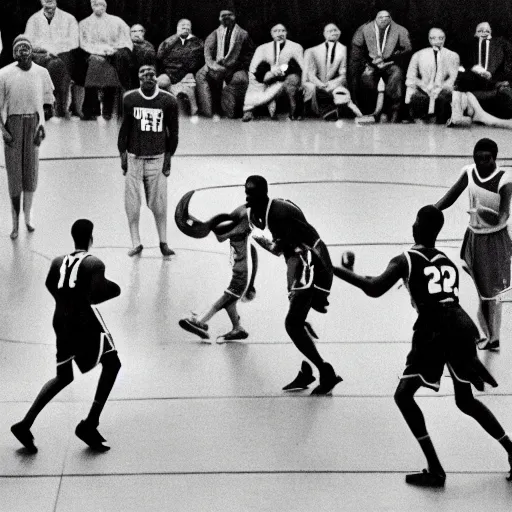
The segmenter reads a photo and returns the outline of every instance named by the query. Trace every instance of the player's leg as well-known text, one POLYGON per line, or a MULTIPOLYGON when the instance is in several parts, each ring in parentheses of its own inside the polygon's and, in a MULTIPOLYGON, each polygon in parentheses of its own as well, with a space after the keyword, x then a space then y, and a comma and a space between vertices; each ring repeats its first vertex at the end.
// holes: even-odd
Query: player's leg
POLYGON ((208 328, 208 323, 214 315, 238 301, 238 297, 226 292, 224 292, 222 296, 202 315, 198 317, 194 315, 188 318, 182 319, 179 322, 180 327, 187 331, 197 335, 204 339, 209 339, 208 328))
POLYGON ((415 376, 414 377, 402 378, 395 392, 394 399, 404 418, 411 431, 417 440, 427 460, 428 470, 421 473, 417 473, 406 476, 406 482, 417 485, 428 486, 444 486, 445 474, 427 430, 423 413, 415 401, 414 396, 417 391, 422 385, 421 377, 415 376))
POLYGON ((99 451, 107 451, 110 447, 103 445, 104 439, 97 430, 99 423, 100 416, 108 399, 118 374, 121 367, 121 363, 118 356, 117 351, 111 351, 102 355, 101 362, 102 368, 94 400, 88 415, 86 419, 79 423, 76 430, 76 435, 93 449, 99 451))
POLYGON ((132 247, 128 252, 129 257, 140 253, 143 249, 140 238, 139 228, 141 199, 141 187, 143 167, 143 161, 131 155, 128 155, 128 169, 125 178, 125 209, 127 216, 132 243, 132 247))
POLYGON ((176 253, 168 247, 167 240, 167 178, 162 172, 164 160, 164 155, 160 155, 152 159, 148 159, 144 160, 144 185, 148 206, 152 212, 154 217, 160 243, 160 249, 163 256, 170 256, 176 253))
MULTIPOLYGON (((329 393, 342 379, 335 372, 331 364, 324 361, 318 350, 312 337, 306 328, 306 319, 311 307, 313 296, 313 292, 311 288, 299 291, 292 291, 290 294, 290 300, 288 313, 285 320, 285 327, 288 334, 299 351, 312 363, 317 367, 320 375, 320 384, 314 389, 312 393, 321 395, 329 393)), ((294 382, 301 378, 301 373, 304 378, 305 389, 309 383, 314 382, 314 377, 308 372, 308 365, 303 364, 302 368, 294 382)), ((282 389, 298 389, 297 387, 289 388, 294 383, 291 383, 282 389)))
POLYGON ((45 383, 23 419, 19 423, 15 424, 11 427, 11 431, 20 442, 30 451, 34 453, 38 451, 33 442, 33 437, 30 430, 36 418, 46 405, 59 393, 73 381, 73 377, 72 358, 61 363, 57 363, 57 375, 45 383))
POLYGON ((497 419, 487 406, 474 397, 470 384, 465 382, 461 382, 454 374, 450 367, 450 372, 453 379, 456 405, 463 413, 475 419, 489 435, 498 441, 506 451, 508 455, 508 460, 511 467, 511 472, 508 480, 512 480, 512 442, 497 419))
POLYGON ((247 339, 249 335, 240 322, 240 316, 238 313, 237 308, 238 300, 232 302, 228 305, 225 308, 228 315, 232 324, 232 330, 220 337, 224 341, 234 341, 247 339))

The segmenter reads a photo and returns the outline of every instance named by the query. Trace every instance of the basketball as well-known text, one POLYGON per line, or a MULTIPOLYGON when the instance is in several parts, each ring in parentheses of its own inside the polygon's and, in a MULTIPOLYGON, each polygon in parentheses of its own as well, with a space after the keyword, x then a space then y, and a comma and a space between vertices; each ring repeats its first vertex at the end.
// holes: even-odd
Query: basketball
POLYGON ((349 270, 353 270, 354 265, 355 261, 355 256, 354 252, 350 251, 346 251, 342 253, 341 260, 341 266, 349 270))

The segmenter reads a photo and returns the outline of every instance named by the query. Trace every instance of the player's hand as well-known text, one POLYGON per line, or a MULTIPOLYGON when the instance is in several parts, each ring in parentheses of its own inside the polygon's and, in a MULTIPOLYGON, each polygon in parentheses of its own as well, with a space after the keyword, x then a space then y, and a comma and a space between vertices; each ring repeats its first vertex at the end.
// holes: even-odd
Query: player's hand
POLYGON ((346 269, 352 271, 353 271, 354 267, 355 259, 355 254, 351 251, 346 251, 342 253, 341 260, 341 266, 346 269))
POLYGON ((39 126, 34 137, 34 139, 33 141, 36 146, 40 146, 42 142, 45 138, 46 136, 45 131, 43 126, 39 126))
POLYGON ((121 167, 123 171, 123 175, 126 175, 126 173, 128 169, 128 157, 127 152, 124 152, 120 154, 121 160, 121 167))
POLYGON ((169 153, 165 153, 164 157, 164 161, 162 171, 163 175, 167 177, 170 175, 171 167, 171 156, 169 153))

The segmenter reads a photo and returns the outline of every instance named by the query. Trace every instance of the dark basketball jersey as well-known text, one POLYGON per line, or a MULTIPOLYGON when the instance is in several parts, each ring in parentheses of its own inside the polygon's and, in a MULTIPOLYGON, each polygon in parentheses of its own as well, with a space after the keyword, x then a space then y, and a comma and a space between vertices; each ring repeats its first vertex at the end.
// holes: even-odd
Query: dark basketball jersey
POLYGON ((458 304, 459 284, 459 277, 458 270, 454 263, 442 252, 434 248, 414 248, 404 252, 404 254, 408 262, 409 272, 408 278, 404 280, 406 287, 408 288, 413 306, 419 311, 444 303, 449 302, 453 304, 458 304))
POLYGON ((58 257, 53 260, 46 282, 46 286, 56 301, 56 306, 54 318, 54 326, 59 328, 78 327, 77 323, 83 325, 95 318, 91 306, 120 295, 120 289, 118 285, 104 278, 105 267, 101 260, 84 251, 77 251, 70 254, 58 257))
POLYGON ((249 209, 249 220, 252 226, 262 229, 268 228, 270 231, 274 240, 279 240, 285 250, 289 247, 297 247, 303 245, 312 248, 320 238, 318 233, 313 226, 308 223, 301 209, 291 201, 283 199, 271 199, 268 205, 266 214, 264 219, 256 218, 252 209, 249 209))

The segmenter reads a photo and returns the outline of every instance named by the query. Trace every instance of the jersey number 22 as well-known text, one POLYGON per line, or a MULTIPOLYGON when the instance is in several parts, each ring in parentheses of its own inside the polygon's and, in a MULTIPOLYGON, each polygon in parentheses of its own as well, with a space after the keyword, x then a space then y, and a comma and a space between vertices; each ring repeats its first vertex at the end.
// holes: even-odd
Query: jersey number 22
POLYGON ((434 266, 425 267, 424 272, 425 276, 429 277, 428 290, 430 294, 435 294, 443 292, 450 294, 458 295, 458 288, 454 286, 457 274, 455 269, 451 266, 443 265, 439 269, 434 266))

